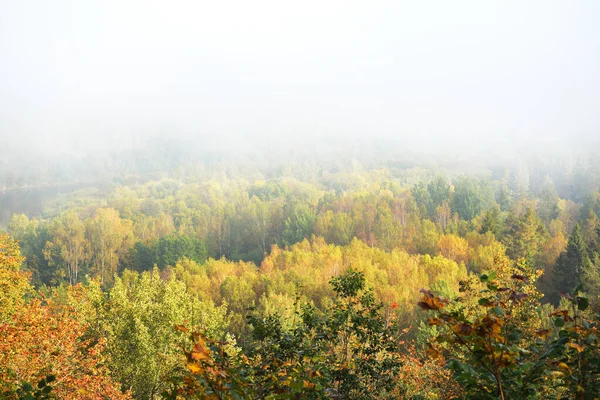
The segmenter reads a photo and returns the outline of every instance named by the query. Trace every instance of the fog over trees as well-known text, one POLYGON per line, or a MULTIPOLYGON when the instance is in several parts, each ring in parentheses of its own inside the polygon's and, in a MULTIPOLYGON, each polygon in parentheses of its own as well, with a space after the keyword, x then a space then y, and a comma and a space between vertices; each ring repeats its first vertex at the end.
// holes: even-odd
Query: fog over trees
POLYGON ((593 399, 600 391, 600 118, 600 4, 594 1, 456 2, 254 1, 1 1, 0 5, 0 399, 593 399))

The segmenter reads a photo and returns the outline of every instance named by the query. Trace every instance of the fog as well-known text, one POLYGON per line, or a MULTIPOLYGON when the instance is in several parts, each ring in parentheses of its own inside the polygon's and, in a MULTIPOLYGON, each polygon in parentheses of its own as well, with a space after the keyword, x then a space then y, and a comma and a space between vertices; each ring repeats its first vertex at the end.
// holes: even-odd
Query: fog
POLYGON ((184 138, 200 145, 245 148, 250 143, 303 143, 319 143, 325 139, 343 144, 381 141, 425 152, 437 149, 471 152, 486 146, 558 147, 597 139, 600 125, 600 31, 597 24, 600 6, 596 1, 415 2, 287 1, 22 1, 0 2, 0 134, 5 154, 13 155, 20 150, 65 154, 133 147, 148 137, 184 138))

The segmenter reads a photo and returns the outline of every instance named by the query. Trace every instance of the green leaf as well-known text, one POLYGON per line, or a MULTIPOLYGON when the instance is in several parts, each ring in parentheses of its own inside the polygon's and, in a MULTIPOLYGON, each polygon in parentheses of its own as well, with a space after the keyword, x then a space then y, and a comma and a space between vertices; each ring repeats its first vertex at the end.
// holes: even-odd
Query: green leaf
POLYGON ((504 315, 504 314, 503 310, 499 307, 495 307, 491 310, 495 313, 500 316, 504 315))
POLYGON ((485 306, 490 304, 491 302, 489 298, 481 298, 483 299, 479 299, 478 304, 482 306, 485 306))
POLYGON ((584 311, 588 308, 589 304, 589 302, 587 298, 583 297, 577 297, 577 305, 579 310, 584 311))
POLYGON ((557 318, 555 318, 554 322, 555 326, 560 327, 564 326, 565 323, 563 319, 559 317, 557 318))
POLYGON ((591 326, 588 321, 584 320, 582 322, 583 327, 587 330, 590 330, 591 328, 591 326))

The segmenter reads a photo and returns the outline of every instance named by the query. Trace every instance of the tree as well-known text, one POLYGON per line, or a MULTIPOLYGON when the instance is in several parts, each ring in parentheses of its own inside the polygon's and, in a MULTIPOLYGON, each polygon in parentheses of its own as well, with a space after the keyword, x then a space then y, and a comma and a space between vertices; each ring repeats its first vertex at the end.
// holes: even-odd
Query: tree
POLYGON ((136 242, 134 246, 130 250, 124 261, 124 268, 140 272, 152 269, 158 263, 157 246, 157 242, 150 242, 146 243, 142 242, 136 242))
POLYGON ((231 258, 233 239, 232 224, 236 214, 236 210, 233 204, 225 204, 217 203, 212 211, 209 234, 209 248, 212 248, 211 256, 216 256, 217 258, 226 257, 231 258))
POLYGON ((60 398, 71 399, 103 399, 107 397, 115 399, 125 399, 130 397, 121 393, 118 386, 109 378, 107 368, 102 365, 104 342, 101 338, 97 341, 90 341, 84 337, 88 326, 73 309, 54 302, 51 298, 45 300, 46 305, 35 299, 26 304, 24 296, 30 289, 27 275, 18 270, 23 260, 16 242, 5 235, 0 237, 0 398, 17 399, 18 391, 37 383, 44 396, 51 391, 60 398))
POLYGON ((282 243, 287 246, 290 246, 307 238, 310 238, 313 230, 313 225, 316 218, 314 210, 308 205, 304 203, 298 203, 293 206, 289 216, 286 218, 282 235, 282 243))
POLYGON ((557 293, 561 292, 568 293, 575 289, 581 282, 586 272, 592 268, 585 239, 578 223, 569 237, 566 251, 561 254, 558 259, 555 271, 555 277, 554 281, 555 287, 555 291, 553 299, 556 304, 558 301, 557 293))
POLYGON ((85 226, 75 211, 70 211, 54 219, 50 227, 50 233, 52 240, 46 243, 44 251, 45 256, 51 265, 58 266, 63 266, 67 270, 62 273, 67 277, 70 284, 74 285, 78 282, 81 265, 89 259, 88 243, 85 238, 85 226))
POLYGON ((55 283, 56 273, 56 266, 50 265, 44 254, 44 250, 47 242, 51 240, 49 227, 49 223, 40 222, 36 220, 29 220, 26 215, 22 214, 19 215, 15 214, 8 228, 8 232, 11 237, 19 242, 22 255, 26 257, 21 269, 32 274, 31 281, 36 287, 43 284, 48 285, 55 283))
POLYGON ((548 387, 544 387, 541 382, 545 374, 542 356, 543 344, 539 339, 548 335, 539 316, 543 312, 539 301, 541 295, 535 287, 535 281, 540 275, 525 264, 512 267, 506 263, 497 263, 489 273, 481 275, 479 281, 472 279, 464 282, 460 297, 452 303, 429 290, 422 290, 423 296, 418 305, 424 310, 435 313, 427 322, 441 332, 429 343, 427 353, 434 358, 447 358, 446 364, 454 373, 454 377, 465 390, 465 399, 504 399, 535 398, 539 395, 549 397, 548 387))
POLYGON ((462 263, 466 264, 468 260, 469 248, 468 242, 464 239, 452 234, 442 235, 439 240, 438 245, 439 251, 441 255, 458 263, 462 263))
POLYGON ((484 213, 483 218, 481 225, 480 233, 484 233, 491 232, 494 236, 498 238, 502 230, 500 216, 500 209, 497 205, 488 210, 484 213))
POLYGON ((452 206, 453 212, 457 212, 462 219, 467 220, 471 220, 482 211, 491 207, 494 203, 493 191, 487 182, 483 180, 478 180, 468 177, 459 177, 454 184, 454 190, 452 206))
POLYGON ((333 243, 339 245, 348 245, 354 236, 354 222, 350 216, 346 213, 341 211, 335 212, 331 210, 328 210, 318 216, 315 222, 314 229, 314 233, 317 235, 323 236, 328 243, 333 243))
POLYGON ((187 324, 201 328, 214 340, 224 340, 226 336, 224 330, 227 325, 226 306, 216 307, 211 302, 200 302, 187 291, 184 283, 172 277, 165 281, 161 278, 158 269, 139 273, 125 270, 120 278, 116 278, 114 285, 108 294, 102 295, 98 286, 92 287, 88 296, 98 299, 96 307, 97 315, 93 317, 92 324, 97 327, 93 334, 96 337, 106 337, 106 344, 109 357, 108 362, 112 375, 126 388, 130 389, 135 398, 146 399, 156 399, 168 384, 168 378, 175 374, 181 359, 179 347, 182 335, 172 329, 177 325, 187 324))
POLYGON ((413 189, 413 194, 417 203, 422 210, 422 214, 429 217, 433 217, 437 207, 441 206, 444 202, 449 202, 450 198, 450 186, 447 178, 441 175, 437 175, 433 180, 426 185, 422 183, 417 184, 413 189))
POLYGON ((554 185, 550 179, 545 184, 539 196, 539 199, 537 213, 541 219, 543 221, 547 224, 558 216, 559 209, 558 206, 558 201, 560 200, 554 185))
POLYGON ((438 230, 439 228, 434 223, 427 219, 423 219, 422 222, 421 230, 417 239, 417 248, 420 254, 428 254, 432 255, 436 253, 440 236, 438 230))
POLYGON ((445 232, 448 225, 450 221, 451 215, 451 210, 449 205, 447 201, 443 201, 441 205, 437 206, 435 212, 435 217, 436 221, 439 225, 443 232, 445 232))
POLYGON ((17 312, 24 303, 24 296, 30 290, 29 279, 27 275, 19 270, 24 259, 21 255, 17 242, 6 235, 0 235, 0 324, 10 320, 13 314, 17 312))
POLYGON ((117 271, 120 257, 131 247, 133 240, 132 224, 130 220, 122 220, 116 210, 109 208, 101 208, 96 210, 93 217, 86 221, 86 235, 88 239, 91 251, 92 269, 96 276, 100 277, 101 281, 111 281, 113 276, 117 271))
POLYGON ((123 394, 118 384, 110 377, 108 369, 104 363, 106 341, 102 338, 96 341, 86 337, 87 325, 71 308, 55 303, 52 299, 48 299, 45 306, 37 299, 22 307, 13 317, 11 321, 0 326, 0 398, 17 399, 15 391, 24 382, 36 384, 47 380, 46 390, 61 399, 81 399, 100 400, 108 398, 115 399, 130 399, 129 393, 123 394))
POLYGON ((211 340, 198 331, 192 333, 185 352, 188 372, 179 380, 171 398, 176 398, 177 393, 184 393, 191 398, 265 398, 274 394, 281 398, 299 398, 316 399, 333 398, 356 399, 387 399, 398 398, 404 395, 402 383, 396 378, 402 365, 402 356, 399 351, 398 330, 393 320, 387 316, 383 304, 376 302, 372 290, 366 289, 364 274, 350 270, 330 281, 335 295, 332 305, 322 314, 307 304, 296 304, 295 321, 291 329, 285 329, 278 315, 249 315, 248 322, 252 327, 252 341, 246 352, 239 356, 230 350, 229 344, 211 340))
POLYGON ((202 264, 207 258, 207 251, 203 242, 196 238, 187 235, 174 233, 163 237, 157 242, 157 260, 159 268, 163 268, 169 265, 174 267, 177 262, 185 257, 202 264))
POLYGON ((27 234, 29 230, 30 225, 30 221, 28 217, 24 214, 14 214, 9 223, 8 228, 8 234, 13 238, 17 240, 23 239, 27 234))
POLYGON ((528 258, 530 262, 533 262, 546 236, 545 228, 533 209, 528 207, 522 215, 516 218, 513 216, 512 222, 509 222, 509 231, 505 241, 507 246, 507 254, 514 260, 518 260, 522 258, 528 258))
POLYGON ((261 200, 258 196, 253 196, 244 207, 242 212, 243 216, 243 228, 247 234, 255 243, 251 246, 252 250, 247 253, 247 258, 260 262, 273 243, 276 236, 273 228, 279 223, 282 223, 281 219, 282 205, 281 201, 277 200, 261 200))

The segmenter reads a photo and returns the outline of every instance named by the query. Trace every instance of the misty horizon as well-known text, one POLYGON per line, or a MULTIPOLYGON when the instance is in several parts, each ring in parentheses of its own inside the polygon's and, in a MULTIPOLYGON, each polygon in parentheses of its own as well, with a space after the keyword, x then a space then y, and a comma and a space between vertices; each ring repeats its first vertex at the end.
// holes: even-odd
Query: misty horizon
POLYGON ((595 143, 599 135, 600 83, 600 35, 594 21, 600 7, 596 2, 504 2, 500 4, 469 2, 435 5, 381 2, 367 6, 352 2, 286 4, 278 2, 241 3, 177 2, 35 2, 6 2, 0 6, 0 134, 6 146, 36 148, 44 153, 72 152, 134 147, 149 138, 174 137, 224 148, 234 140, 291 143, 307 140, 344 140, 350 143, 372 142, 397 143, 416 151, 527 146, 535 143, 560 149, 573 140, 595 143))

